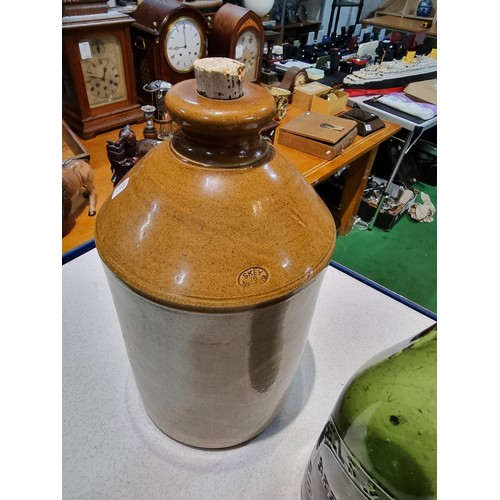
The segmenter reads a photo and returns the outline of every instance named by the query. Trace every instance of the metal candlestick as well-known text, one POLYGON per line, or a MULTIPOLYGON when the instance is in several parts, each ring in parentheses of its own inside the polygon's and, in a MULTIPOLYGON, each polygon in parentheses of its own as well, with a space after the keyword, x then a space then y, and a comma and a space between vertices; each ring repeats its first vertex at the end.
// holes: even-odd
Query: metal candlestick
POLYGON ((143 89, 152 94, 152 105, 155 107, 154 122, 159 124, 159 128, 158 139, 165 140, 174 134, 172 129, 173 123, 165 104, 165 98, 168 91, 172 88, 172 84, 161 80, 156 80, 145 85, 143 89))
POLYGON ((150 105, 145 105, 140 108, 144 113, 146 119, 146 123, 143 132, 143 137, 146 139, 154 139, 154 140, 158 139, 158 131, 155 126, 153 122, 153 114, 157 107, 150 105))

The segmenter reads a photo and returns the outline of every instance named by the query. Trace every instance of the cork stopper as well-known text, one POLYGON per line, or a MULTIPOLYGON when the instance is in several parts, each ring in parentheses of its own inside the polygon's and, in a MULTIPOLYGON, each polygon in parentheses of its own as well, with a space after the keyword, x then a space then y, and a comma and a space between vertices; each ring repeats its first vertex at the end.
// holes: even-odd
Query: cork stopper
POLYGON ((233 59, 220 57, 209 57, 196 60, 194 64, 194 70, 197 88, 198 93, 204 97, 221 100, 230 100, 237 99, 243 96, 242 80, 245 70, 245 65, 242 63, 233 59))

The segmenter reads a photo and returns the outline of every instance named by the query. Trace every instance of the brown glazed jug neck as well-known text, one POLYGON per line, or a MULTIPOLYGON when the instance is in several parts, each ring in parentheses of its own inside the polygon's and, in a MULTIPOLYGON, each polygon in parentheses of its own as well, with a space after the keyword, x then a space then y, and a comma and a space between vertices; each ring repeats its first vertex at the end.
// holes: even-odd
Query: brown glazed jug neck
POLYGON ((204 97, 197 92, 195 80, 188 80, 175 85, 167 94, 166 105, 174 121, 181 127, 181 131, 174 136, 171 143, 173 151, 189 160, 206 166, 229 167, 243 167, 259 163, 272 153, 268 141, 260 135, 261 129, 271 121, 275 112, 275 101, 271 94, 265 89, 255 84, 243 83, 243 96, 235 100, 217 100, 204 97))

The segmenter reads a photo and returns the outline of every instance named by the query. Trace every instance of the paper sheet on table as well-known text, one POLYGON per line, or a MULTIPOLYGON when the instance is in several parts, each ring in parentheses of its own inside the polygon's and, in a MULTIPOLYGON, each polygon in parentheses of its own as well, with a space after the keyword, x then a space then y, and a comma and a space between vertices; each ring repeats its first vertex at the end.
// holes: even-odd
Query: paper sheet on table
POLYGON ((437 115, 437 105, 429 103, 414 101, 402 92, 396 92, 379 97, 378 101, 386 105, 407 113, 413 116, 426 120, 430 119, 437 115))

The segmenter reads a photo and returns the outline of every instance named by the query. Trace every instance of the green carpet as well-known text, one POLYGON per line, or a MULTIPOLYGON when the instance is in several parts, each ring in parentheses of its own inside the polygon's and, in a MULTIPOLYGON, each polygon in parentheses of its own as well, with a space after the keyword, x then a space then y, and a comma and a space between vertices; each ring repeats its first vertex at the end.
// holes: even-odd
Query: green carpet
MULTIPOLYGON (((412 187, 429 195, 436 208, 433 222, 427 223, 416 222, 407 214, 394 225, 389 232, 375 227, 370 231, 356 224, 348 235, 337 237, 337 242, 332 256, 333 260, 417 304, 437 314, 437 187, 417 182, 412 187)), ((417 202, 422 202, 419 195, 417 202)))

